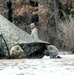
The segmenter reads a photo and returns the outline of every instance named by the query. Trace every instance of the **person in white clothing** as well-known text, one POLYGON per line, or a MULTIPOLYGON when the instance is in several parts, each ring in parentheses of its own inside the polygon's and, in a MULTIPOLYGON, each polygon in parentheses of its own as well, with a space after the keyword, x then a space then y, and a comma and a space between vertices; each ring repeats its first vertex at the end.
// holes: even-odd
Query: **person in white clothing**
POLYGON ((31 36, 35 38, 38 38, 38 30, 35 25, 36 24, 32 23, 30 24, 31 32, 31 36))

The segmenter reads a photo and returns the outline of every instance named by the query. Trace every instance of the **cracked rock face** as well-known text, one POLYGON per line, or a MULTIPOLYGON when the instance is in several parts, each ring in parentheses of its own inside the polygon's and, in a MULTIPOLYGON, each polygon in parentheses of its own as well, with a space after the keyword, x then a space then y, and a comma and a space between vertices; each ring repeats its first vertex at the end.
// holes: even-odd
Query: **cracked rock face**
MULTIPOLYGON (((42 43, 48 43, 37 38, 34 38, 30 36, 30 35, 16 26, 14 24, 8 21, 7 19, 5 18, 2 15, 0 15, 0 32, 4 38, 5 40, 9 49, 11 49, 14 46, 18 44, 22 44, 22 43, 26 45, 26 44, 41 43, 42 44, 42 43)), ((32 47, 32 45, 29 47, 29 46, 26 46, 25 49, 27 51, 26 48, 27 47, 27 50, 29 48, 29 51, 27 52, 29 54, 32 54, 28 52, 33 52, 36 51, 36 47, 34 47, 34 49, 33 49, 34 51, 32 51, 32 48, 31 48, 32 47), (30 49, 31 48, 31 49, 30 49)), ((38 48, 37 50, 39 50, 38 48)), ((35 45, 38 46, 38 45, 35 45)))

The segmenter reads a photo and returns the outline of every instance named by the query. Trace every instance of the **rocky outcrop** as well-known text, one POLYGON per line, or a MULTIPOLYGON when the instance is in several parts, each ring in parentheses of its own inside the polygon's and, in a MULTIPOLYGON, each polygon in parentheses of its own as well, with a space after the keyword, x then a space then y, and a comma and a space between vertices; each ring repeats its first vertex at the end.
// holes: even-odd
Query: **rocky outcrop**
POLYGON ((6 18, 1 15, 0 16, 0 32, 3 38, 1 44, 2 42, 2 46, 3 46, 5 50, 5 47, 8 47, 9 49, 8 50, 12 49, 11 50, 11 53, 10 51, 11 56, 14 56, 15 54, 15 59, 17 57, 18 58, 22 58, 18 55, 22 55, 19 53, 23 53, 20 47, 18 46, 14 47, 12 46, 16 45, 20 44, 22 47, 22 43, 24 46, 21 48, 23 49, 25 54, 24 55, 25 57, 28 56, 33 53, 37 51, 38 52, 39 51, 43 52, 45 49, 45 44, 48 44, 48 42, 43 41, 37 38, 35 38, 30 35, 24 31, 17 27, 12 23, 7 20, 6 18), (6 46, 4 45, 6 44, 6 46))

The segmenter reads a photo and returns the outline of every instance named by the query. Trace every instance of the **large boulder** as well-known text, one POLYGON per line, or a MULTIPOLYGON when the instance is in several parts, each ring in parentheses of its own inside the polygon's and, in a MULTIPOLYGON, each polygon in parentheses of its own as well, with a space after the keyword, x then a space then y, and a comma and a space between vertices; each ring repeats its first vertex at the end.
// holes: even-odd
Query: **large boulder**
POLYGON ((7 49, 5 50, 8 50, 8 52, 7 56, 14 58, 19 58, 26 57, 24 58, 29 57, 31 58, 32 57, 40 57, 41 56, 42 57, 43 56, 43 52, 45 49, 45 45, 50 43, 41 40, 37 38, 34 38, 29 34, 22 30, 12 23, 10 22, 5 18, 1 15, 0 16, 0 32, 1 32, 3 37, 5 41, 4 42, 6 43, 7 49), (9 56, 9 49, 10 51, 10 56, 9 56), (15 46, 15 45, 19 45, 20 46, 15 46), (11 28, 11 32, 10 30, 11 28))
POLYGON ((22 48, 18 45, 14 46, 13 46, 10 51, 10 54, 11 58, 23 58, 24 56, 24 52, 22 48))
POLYGON ((58 51, 57 47, 53 45, 48 45, 47 48, 49 50, 54 50, 58 51))
POLYGON ((53 45, 49 45, 48 44, 47 49, 45 52, 46 55, 49 56, 51 57, 49 58, 56 58, 56 57, 58 54, 58 49, 53 45))

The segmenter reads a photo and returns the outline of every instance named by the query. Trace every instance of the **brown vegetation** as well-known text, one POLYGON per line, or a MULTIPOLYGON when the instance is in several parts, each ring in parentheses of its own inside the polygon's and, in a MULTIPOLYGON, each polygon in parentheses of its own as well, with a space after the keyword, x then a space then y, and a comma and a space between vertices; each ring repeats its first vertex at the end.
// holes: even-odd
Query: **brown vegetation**
MULTIPOLYGON (((58 40, 55 38, 57 37, 56 32, 56 28, 54 16, 55 15, 54 13, 53 4, 52 0, 38 0, 39 5, 38 7, 34 7, 30 6, 29 2, 28 4, 29 0, 12 0, 13 6, 12 5, 13 11, 13 22, 18 26, 24 30, 25 30, 29 33, 30 33, 29 26, 29 25, 31 22, 31 16, 37 14, 38 14, 39 18, 39 24, 38 22, 37 26, 39 30, 39 38, 43 40, 51 42, 49 43, 52 44, 56 45, 59 49, 67 50, 71 50, 71 49, 74 45, 74 41, 73 39, 74 35, 74 31, 73 26, 74 28, 73 24, 74 24, 73 20, 74 14, 74 1, 72 0, 60 0, 60 1, 62 5, 62 9, 61 9, 63 13, 64 17, 64 20, 62 20, 60 19, 59 25, 58 36, 58 40), (65 4, 70 7, 67 8, 70 9, 70 13, 67 14, 67 11, 65 11, 65 4), (38 11, 34 11, 36 10, 38 9, 38 11)), ((5 17, 7 13, 7 11, 8 10, 3 7, 3 3, 5 3, 5 0, 1 0, 0 3, 1 1, 0 6, 0 11, 5 17)))

